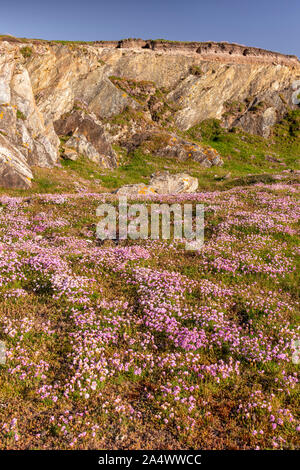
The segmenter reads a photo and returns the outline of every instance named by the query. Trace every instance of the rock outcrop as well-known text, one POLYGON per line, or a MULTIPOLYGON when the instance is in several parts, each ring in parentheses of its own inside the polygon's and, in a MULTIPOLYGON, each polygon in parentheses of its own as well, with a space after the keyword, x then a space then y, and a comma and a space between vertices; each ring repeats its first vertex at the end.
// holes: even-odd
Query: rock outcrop
POLYGON ((153 188, 156 193, 161 194, 168 194, 191 193, 196 192, 198 185, 198 179, 189 175, 185 173, 175 174, 170 174, 167 172, 163 172, 161 173, 155 174, 151 177, 150 181, 149 186, 153 188))
POLYGON ((220 42, 206 41, 208 42, 197 42, 171 41, 159 39, 157 40, 147 40, 131 38, 118 41, 94 41, 93 46, 128 49, 149 49, 153 51, 157 51, 169 53, 177 53, 190 54, 196 53, 205 59, 210 58, 217 61, 228 61, 232 62, 236 60, 239 63, 251 63, 255 62, 284 64, 282 65, 298 64, 298 58, 294 55, 287 55, 276 52, 266 50, 261 48, 244 46, 236 43, 220 42))
POLYGON ((28 186, 28 182, 33 176, 28 166, 37 165, 43 167, 52 167, 57 159, 59 140, 54 131, 52 121, 46 125, 42 114, 38 109, 33 93, 28 71, 15 56, 16 52, 14 47, 9 45, 0 51, 0 116, 1 148, 2 161, 0 169, 0 185, 4 187, 21 187, 28 186))
MULTIPOLYGON (((54 127, 58 136, 70 136, 63 148, 63 157, 65 153, 67 158, 70 158, 70 150, 77 153, 78 155, 82 155, 92 161, 106 168, 113 168, 116 166, 117 162, 116 154, 108 140, 103 126, 96 116, 89 114, 83 109, 79 110, 78 109, 64 115, 59 120, 54 122, 54 127)), ((73 154, 73 160, 76 159, 73 154)))
POLYGON ((197 144, 182 138, 177 135, 159 131, 153 128, 151 132, 141 132, 133 133, 131 137, 121 141, 124 147, 131 151, 137 148, 141 148, 143 152, 162 157, 170 158, 174 158, 180 161, 192 160, 198 162, 204 167, 219 166, 223 165, 223 161, 217 151, 211 147, 197 144))
MULTIPOLYGON (((0 131, 10 145, 11 152, 15 155, 10 168, 10 185, 19 184, 20 167, 14 162, 21 161, 23 169, 36 166, 51 167, 58 163, 61 149, 66 158, 80 154, 104 167, 111 168, 117 166, 117 158, 111 146, 112 142, 121 145, 128 137, 128 129, 124 131, 123 115, 129 109, 147 121, 147 130, 154 134, 161 133, 162 129, 169 126, 173 128, 173 136, 179 140, 176 145, 165 145, 157 150, 157 155, 185 159, 192 153, 194 159, 202 165, 221 164, 220 158, 211 151, 207 157, 200 146, 189 153, 187 148, 191 143, 179 138, 179 134, 203 120, 213 118, 220 119, 225 127, 240 127, 247 131, 268 137, 274 124, 290 109, 298 106, 300 89, 300 61, 295 57, 235 44, 219 43, 185 43, 162 41, 128 40, 67 45, 46 41, 25 41, 5 36, 0 43, 0 131), (57 134, 70 137, 63 147, 60 143, 57 134), (85 103, 81 110, 75 106, 78 102, 85 103)), ((8 185, 5 167, 1 168, 0 185, 8 185)), ((144 133, 137 120, 129 140, 136 134, 144 133)))
POLYGON ((119 196, 125 196, 130 197, 160 194, 169 194, 192 193, 196 192, 198 185, 198 179, 185 173, 175 174, 169 174, 169 172, 163 172, 152 175, 148 186, 142 183, 130 185, 126 185, 117 190, 116 193, 119 196))
POLYGON ((7 138, 0 133, 0 183, 2 187, 6 188, 10 188, 25 189, 29 187, 33 176, 24 156, 15 146, 13 146, 7 138))

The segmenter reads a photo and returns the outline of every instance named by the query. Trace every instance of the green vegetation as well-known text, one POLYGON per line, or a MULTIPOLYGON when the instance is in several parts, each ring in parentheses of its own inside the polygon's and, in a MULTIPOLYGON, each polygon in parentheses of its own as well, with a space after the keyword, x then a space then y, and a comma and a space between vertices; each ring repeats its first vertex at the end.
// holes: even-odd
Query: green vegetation
MULTIPOLYGON (((279 174, 284 170, 295 170, 299 168, 300 143, 300 109, 288 113, 274 128, 271 136, 267 140, 259 136, 246 133, 238 128, 228 130, 221 126, 221 122, 217 118, 204 121, 184 132, 171 128, 169 122, 166 128, 168 132, 175 132, 182 137, 200 145, 207 145, 217 150, 223 159, 225 165, 218 167, 204 168, 193 160, 185 161, 179 161, 175 159, 155 156, 155 149, 162 144, 168 145, 167 133, 158 133, 141 147, 128 153, 125 148, 114 146, 119 158, 119 166, 113 170, 102 168, 85 158, 81 157, 76 161, 61 159, 62 168, 46 169, 35 168, 33 184, 28 193, 41 192, 58 192, 73 191, 78 184, 92 191, 109 191, 124 185, 142 182, 147 184, 152 173, 159 171, 167 171, 174 173, 186 171, 193 176, 198 178, 200 190, 226 189, 235 186, 250 185, 259 182, 270 182, 275 181, 271 174, 279 174)), ((142 129, 147 125, 147 120, 143 111, 137 111, 127 106, 123 112, 105 120, 112 126, 110 133, 118 132, 119 126, 125 127, 138 124, 142 129)), ((163 123, 160 117, 169 104, 164 101, 165 92, 157 88, 151 98, 162 103, 162 107, 157 112, 157 119, 161 128, 163 123)), ((142 85, 147 86, 153 85, 149 83, 130 81, 131 89, 140 91, 142 85)), ((232 111, 241 110, 242 102, 229 102, 226 107, 232 111)), ((129 85, 129 81, 115 77, 110 77, 122 86, 129 85)), ((61 140, 61 154, 64 143, 68 140, 70 136, 63 136, 61 140)), ((24 115, 18 109, 17 114, 18 119, 25 119, 24 115)), ((11 190, 9 194, 23 194, 23 191, 11 190)), ((288 179, 292 181, 296 178, 291 173, 288 179)))
MULTIPOLYGON (((268 139, 246 133, 238 129, 231 131, 222 128, 219 121, 214 119, 203 122, 180 134, 196 143, 208 145, 216 149, 225 161, 222 167, 203 168, 193 160, 185 161, 155 156, 151 152, 151 146, 156 144, 155 138, 144 151, 138 149, 128 154, 124 149, 114 145, 115 150, 119 156, 119 166, 112 170, 102 168, 85 158, 81 157, 76 161, 61 159, 62 168, 45 169, 34 168, 34 178, 32 187, 27 194, 37 193, 74 191, 77 184, 92 191, 108 191, 113 190, 123 185, 143 182, 147 184, 152 173, 159 171, 167 171, 174 173, 187 171, 190 175, 198 178, 200 190, 226 189, 236 186, 245 186, 260 182, 269 183, 275 181, 271 174, 277 174, 286 169, 298 169, 300 152, 299 123, 300 111, 292 111, 274 128, 272 136, 268 139)), ((132 121, 143 123, 144 113, 135 111, 128 107, 124 112, 108 120, 111 124, 122 125, 128 125, 132 121)), ((0 191, 11 194, 25 194, 20 190, 0 191)), ((295 181, 295 176, 291 173, 287 181, 295 181)), ((66 136, 61 138, 62 146, 69 137, 66 136)), ((159 133, 156 139, 161 139, 159 133)))
POLYGON ((137 150, 130 158, 128 162, 120 166, 114 170, 106 171, 98 166, 98 165, 88 161, 84 158, 80 158, 76 161, 64 160, 62 162, 63 167, 72 171, 82 178, 91 181, 98 179, 100 180, 103 186, 112 189, 117 188, 125 184, 129 184, 144 181, 146 182, 155 168, 150 159, 148 161, 147 157, 137 150))
POLYGON ((246 104, 244 102, 236 101, 229 101, 225 103, 226 112, 223 115, 223 117, 229 116, 237 114, 244 112, 246 108, 246 104))
POLYGON ((192 65, 189 70, 190 74, 200 77, 202 74, 201 67, 196 65, 192 65))
POLYGON ((81 41, 63 40, 53 40, 48 42, 53 44, 70 45, 75 45, 94 44, 94 41, 81 41))
POLYGON ((280 138, 286 142, 291 139, 296 140, 294 139, 299 139, 300 135, 300 111, 294 110, 287 114, 283 120, 276 126, 274 130, 274 134, 279 138, 280 138))
POLYGON ((44 193, 55 192, 56 188, 56 184, 55 183, 50 177, 45 176, 35 177, 35 184, 38 186, 39 190, 40 193, 44 193))
POLYGON ((154 43, 158 43, 181 44, 191 44, 194 42, 192 41, 186 41, 170 40, 165 39, 161 38, 152 40, 150 40, 154 43))
POLYGON ((32 48, 28 46, 25 46, 20 49, 20 53, 22 54, 24 58, 29 58, 31 57, 33 52, 32 48))
POLYGON ((132 108, 133 107, 127 106, 126 106, 123 112, 113 116, 110 118, 103 120, 104 122, 108 122, 113 125, 126 125, 130 123, 132 121, 145 121, 145 117, 143 112, 137 111, 132 108))
POLYGON ((254 112, 258 112, 265 109, 266 107, 266 103, 263 101, 255 103, 251 106, 250 111, 256 113, 254 112))
POLYGON ((17 109, 16 114, 17 118, 25 121, 26 119, 26 118, 25 114, 21 112, 21 111, 17 109))
POLYGON ((155 84, 150 81, 138 81, 121 77, 115 76, 110 76, 109 78, 113 84, 123 92, 123 97, 127 98, 127 95, 138 103, 146 109, 146 102, 148 97, 151 92, 151 89, 155 89, 155 84))
MULTIPOLYGON (((7 347, 7 362, 0 367, 0 403, 7 404, 1 411, 0 449, 110 449, 120 445, 124 448, 168 449, 296 449, 298 445, 297 415, 299 398, 296 375, 298 367, 292 360, 291 338, 297 337, 298 289, 296 218, 298 208, 296 185, 234 189, 229 193, 213 192, 198 197, 206 206, 204 247, 198 252, 185 250, 183 244, 172 241, 138 240, 121 240, 100 246, 96 239, 96 209, 100 200, 88 194, 58 196, 46 195, 24 198, 17 204, 6 195, 2 202, 0 238, 3 249, 0 323, 3 327, 1 337, 7 347), (166 306, 164 318, 160 313, 162 306, 166 306), (168 331, 171 322, 177 326, 168 331)), ((131 176, 137 165, 141 169, 147 165, 143 155, 134 154, 128 166, 131 176)), ((180 195, 170 197, 168 202, 185 202, 180 195)), ((52 190, 47 181, 39 180, 46 190, 52 190)), ((112 196, 106 199, 118 203, 117 197, 112 196)))
MULTIPOLYGON (((272 136, 268 139, 255 135, 248 134, 238 129, 234 129, 231 132, 221 127, 220 121, 213 119, 205 121, 189 129, 184 134, 196 142, 200 141, 213 147, 220 153, 224 160, 224 166, 216 172, 231 171, 233 176, 242 176, 248 173, 274 173, 286 168, 296 169, 299 168, 300 145, 299 136, 300 111, 291 111, 279 124, 274 127, 272 136), (268 155, 274 156, 274 162, 270 162, 266 157, 268 155)), ((210 171, 216 171, 215 168, 210 171)))

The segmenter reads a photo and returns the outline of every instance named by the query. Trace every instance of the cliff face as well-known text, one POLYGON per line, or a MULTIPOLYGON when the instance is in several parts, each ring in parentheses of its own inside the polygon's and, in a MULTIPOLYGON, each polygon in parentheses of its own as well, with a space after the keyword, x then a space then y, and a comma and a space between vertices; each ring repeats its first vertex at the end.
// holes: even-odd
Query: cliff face
POLYGON ((34 165, 47 167, 55 165, 58 160, 60 143, 57 134, 66 134, 73 139, 69 143, 69 150, 83 154, 106 167, 114 167, 118 162, 110 143, 119 143, 118 136, 126 140, 135 132, 152 131, 157 133, 163 118, 184 131, 204 119, 215 118, 221 119, 226 127, 239 126, 250 132, 257 133, 267 137, 273 124, 279 120, 289 108, 297 107, 300 88, 300 66, 298 58, 228 43, 171 43, 160 41, 129 40, 109 43, 101 42, 90 44, 61 44, 38 41, 23 43, 19 41, 8 40, 0 42, 0 184, 6 186, 27 187, 32 177, 30 167, 34 165), (144 115, 146 124, 126 127, 127 132, 109 121, 129 108, 144 115), (63 124, 68 117, 68 133, 63 124))

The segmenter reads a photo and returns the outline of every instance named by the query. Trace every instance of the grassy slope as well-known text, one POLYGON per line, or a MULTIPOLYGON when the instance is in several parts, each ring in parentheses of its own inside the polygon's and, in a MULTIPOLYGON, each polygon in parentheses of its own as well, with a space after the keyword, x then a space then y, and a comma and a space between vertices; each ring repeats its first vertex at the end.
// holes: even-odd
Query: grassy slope
MULTIPOLYGON (((103 169, 83 158, 75 162, 61 159, 62 167, 50 170, 38 168, 34 169, 35 178, 31 189, 27 193, 46 192, 73 192, 77 184, 94 191, 109 191, 126 184, 142 182, 146 183, 153 172, 161 170, 168 170, 173 173, 187 171, 193 176, 198 177, 200 189, 207 190, 222 189, 254 181, 246 175, 260 175, 257 180, 268 181, 265 175, 270 174, 275 174, 287 169, 298 169, 300 153, 300 111, 293 111, 280 123, 276 126, 271 137, 266 139, 239 131, 229 132, 220 127, 219 121, 215 120, 206 121, 188 130, 183 135, 197 142, 208 144, 219 152, 223 158, 225 164, 221 167, 203 168, 197 163, 192 161, 185 162, 142 154, 139 149, 126 158, 122 157, 120 166, 114 170, 103 169), (271 162, 265 156, 270 156, 279 161, 271 162), (227 179, 222 179, 227 175, 227 179)), ((24 194, 24 191, 13 191, 9 194, 24 194)), ((120 149, 115 149, 121 153, 120 149)))

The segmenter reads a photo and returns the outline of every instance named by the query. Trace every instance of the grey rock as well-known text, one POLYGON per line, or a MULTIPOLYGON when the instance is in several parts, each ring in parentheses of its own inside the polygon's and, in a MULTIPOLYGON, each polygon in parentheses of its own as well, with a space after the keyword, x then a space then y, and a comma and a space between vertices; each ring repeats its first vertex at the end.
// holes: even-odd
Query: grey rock
POLYGON ((198 179, 187 174, 188 173, 173 174, 169 174, 167 171, 162 173, 153 175, 150 181, 150 187, 153 188, 156 193, 161 194, 168 194, 191 193, 195 192, 198 188, 198 179))
POLYGON ((170 194, 191 193, 196 192, 198 185, 198 179, 187 174, 183 173, 173 175, 166 172, 155 174, 150 179, 149 185, 142 184, 126 185, 117 190, 116 194, 120 196, 139 196, 159 194, 170 194))
POLYGON ((5 188, 10 188, 12 187, 20 189, 25 189, 30 186, 33 175, 26 161, 25 157, 16 147, 12 145, 6 137, 0 134, 0 185, 5 188))

